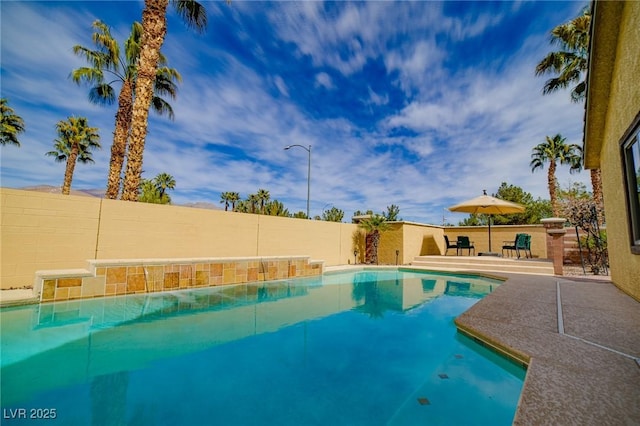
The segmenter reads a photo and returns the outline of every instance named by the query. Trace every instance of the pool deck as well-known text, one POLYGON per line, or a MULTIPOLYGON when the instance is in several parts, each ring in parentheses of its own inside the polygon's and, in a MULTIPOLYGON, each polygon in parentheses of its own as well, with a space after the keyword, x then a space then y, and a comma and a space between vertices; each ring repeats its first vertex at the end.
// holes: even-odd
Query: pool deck
POLYGON ((503 274, 508 277, 508 281, 456 319, 456 323, 459 329, 527 363, 528 370, 513 425, 540 425, 544 424, 565 425, 640 425, 640 303, 619 290, 609 281, 573 277, 503 274))
MULTIPOLYGON (((490 275, 507 278, 506 282, 456 319, 456 324, 461 331, 528 365, 528 370, 513 425, 640 425, 640 303, 622 292, 607 279, 500 273, 490 275)), ((0 305, 33 303, 33 293, 29 290, 5 290, 0 292, 0 305)), ((331 270, 359 268, 353 266, 341 268, 325 268, 331 270)))

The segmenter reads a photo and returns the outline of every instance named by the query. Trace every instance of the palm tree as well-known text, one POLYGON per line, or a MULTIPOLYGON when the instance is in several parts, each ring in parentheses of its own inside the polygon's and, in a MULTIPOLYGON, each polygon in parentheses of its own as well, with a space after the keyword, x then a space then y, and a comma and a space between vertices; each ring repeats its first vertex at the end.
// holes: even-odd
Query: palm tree
POLYGON ((273 200, 266 203, 264 209, 264 214, 272 216, 289 217, 290 215, 288 209, 285 208, 283 203, 277 200, 273 200))
MULTIPOLYGON (((137 65, 140 52, 140 40, 143 26, 137 22, 132 23, 131 34, 124 44, 124 55, 120 55, 120 48, 117 41, 112 37, 109 26, 97 19, 92 25, 95 31, 92 38, 97 50, 92 50, 79 45, 73 47, 74 53, 86 59, 90 66, 72 70, 71 77, 74 82, 90 84, 89 99, 93 104, 110 105, 116 101, 116 91, 113 85, 118 82, 122 84, 117 98, 118 108, 115 119, 115 126, 106 194, 107 198, 116 199, 120 189, 120 181, 132 120, 133 99, 137 72, 137 65)), ((174 116, 172 108, 161 96, 167 95, 174 99, 177 91, 176 81, 181 81, 181 76, 176 70, 166 67, 166 58, 160 53, 161 67, 157 70, 152 103, 153 109, 160 115, 166 113, 171 120, 174 116)))
MULTIPOLYGON (((565 23, 555 27, 551 32, 551 43, 560 46, 560 51, 550 52, 536 67, 536 75, 552 74, 556 76, 546 81, 543 90, 543 94, 549 94, 561 89, 567 88, 574 84, 571 90, 571 101, 576 102, 584 101, 587 83, 585 77, 588 67, 588 55, 590 40, 591 9, 587 7, 583 10, 581 15, 565 23)), ((594 201, 602 207, 603 201, 601 172, 598 167, 590 170, 594 201)))
POLYGON ((250 213, 255 213, 257 208, 257 206, 260 201, 260 200, 257 194, 250 194, 247 199, 248 207, 250 213))
POLYGON ((54 142, 54 150, 48 152, 44 155, 55 157, 56 161, 61 162, 66 161, 66 166, 62 190, 62 194, 69 195, 76 162, 85 163, 94 163, 91 150, 95 148, 101 148, 99 141, 98 128, 89 127, 87 119, 83 117, 69 117, 67 121, 62 120, 58 122, 56 126, 58 137, 54 142))
POLYGON ((6 144, 12 144, 19 147, 20 145, 17 135, 25 131, 25 127, 23 119, 19 116, 15 114, 13 109, 8 106, 8 101, 5 97, 0 100, 0 108, 2 116, 1 121, 1 130, 0 143, 3 147, 6 144))
POLYGON ((566 138, 561 137, 560 133, 551 138, 548 135, 545 142, 537 145, 533 149, 530 165, 533 173, 538 169, 543 169, 545 163, 549 162, 548 175, 548 186, 553 214, 557 217, 559 214, 559 209, 557 203, 557 183, 555 174, 557 166, 557 163, 570 165, 570 172, 578 172, 581 168, 580 146, 573 144, 566 144, 566 138))
MULTIPOLYGON (((160 56, 160 52, 167 30, 167 8, 170 0, 145 0, 145 7, 142 14, 142 34, 134 101, 130 144, 127 161, 122 199, 130 201, 137 201, 138 185, 141 177, 144 147, 147 130, 149 108, 152 100, 154 83, 160 56)), ((174 6, 187 25, 203 32, 207 23, 206 11, 203 5, 193 0, 171 0, 174 6)))
POLYGON ((263 214, 265 213, 265 205, 270 199, 270 194, 268 190, 263 189, 259 189, 256 195, 260 205, 260 213, 263 214))
POLYGON ((386 221, 386 219, 383 215, 374 214, 369 218, 361 221, 358 226, 365 230, 366 234, 365 241, 365 263, 372 264, 378 264, 378 249, 381 231, 383 232, 389 229, 389 225, 386 221))
POLYGON ((571 99, 575 102, 583 101, 586 93, 586 82, 584 78, 588 65, 589 34, 591 18, 591 11, 588 7, 583 10, 581 15, 565 23, 555 27, 551 32, 551 43, 560 46, 560 51, 550 52, 536 67, 536 75, 552 74, 557 75, 546 81, 543 90, 543 94, 549 94, 561 89, 567 88, 575 83, 576 84, 571 90, 571 99))
POLYGON ((220 203, 225 205, 225 211, 228 211, 229 205, 230 207, 231 199, 230 201, 231 196, 231 192, 222 192, 220 195, 220 203))
POLYGON ((229 192, 229 202, 231 203, 232 211, 235 211, 237 202, 240 201, 240 194, 237 192, 229 192))
POLYGON ((166 196, 170 203, 170 199, 166 192, 167 189, 175 189, 176 182, 173 176, 167 173, 160 173, 155 177, 153 182, 157 189, 160 197, 162 200, 166 196))

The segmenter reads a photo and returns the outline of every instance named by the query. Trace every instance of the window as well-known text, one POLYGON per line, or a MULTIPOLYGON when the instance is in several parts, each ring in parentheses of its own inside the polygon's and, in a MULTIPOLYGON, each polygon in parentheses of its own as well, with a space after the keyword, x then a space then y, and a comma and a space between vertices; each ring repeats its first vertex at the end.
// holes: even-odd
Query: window
POLYGON ((631 240, 632 245, 631 249, 633 253, 640 254, 640 127, 636 124, 635 129, 631 132, 629 137, 624 139, 622 146, 623 152, 624 169, 627 191, 627 201, 630 226, 631 240))

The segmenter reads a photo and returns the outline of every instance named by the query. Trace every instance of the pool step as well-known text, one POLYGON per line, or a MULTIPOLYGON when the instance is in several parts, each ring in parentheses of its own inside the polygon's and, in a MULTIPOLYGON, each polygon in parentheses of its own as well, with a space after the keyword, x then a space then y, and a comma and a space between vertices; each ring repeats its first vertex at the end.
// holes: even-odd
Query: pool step
POLYGON ((547 275, 554 275, 552 260, 543 259, 507 258, 491 256, 417 256, 410 265, 424 267, 435 270, 456 271, 465 271, 469 270, 476 271, 520 273, 547 275))

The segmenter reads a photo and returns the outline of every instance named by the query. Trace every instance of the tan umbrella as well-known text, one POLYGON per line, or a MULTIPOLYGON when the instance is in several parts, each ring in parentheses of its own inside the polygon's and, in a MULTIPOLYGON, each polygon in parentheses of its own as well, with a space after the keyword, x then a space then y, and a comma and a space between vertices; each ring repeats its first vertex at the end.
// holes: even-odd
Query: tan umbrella
POLYGON ((525 207, 519 204, 507 201, 487 195, 485 190, 483 190, 483 195, 463 202, 448 208, 451 212, 456 212, 476 214, 485 214, 489 215, 489 224, 488 228, 489 238, 489 252, 491 252, 491 214, 506 214, 521 213, 525 211, 525 207))

